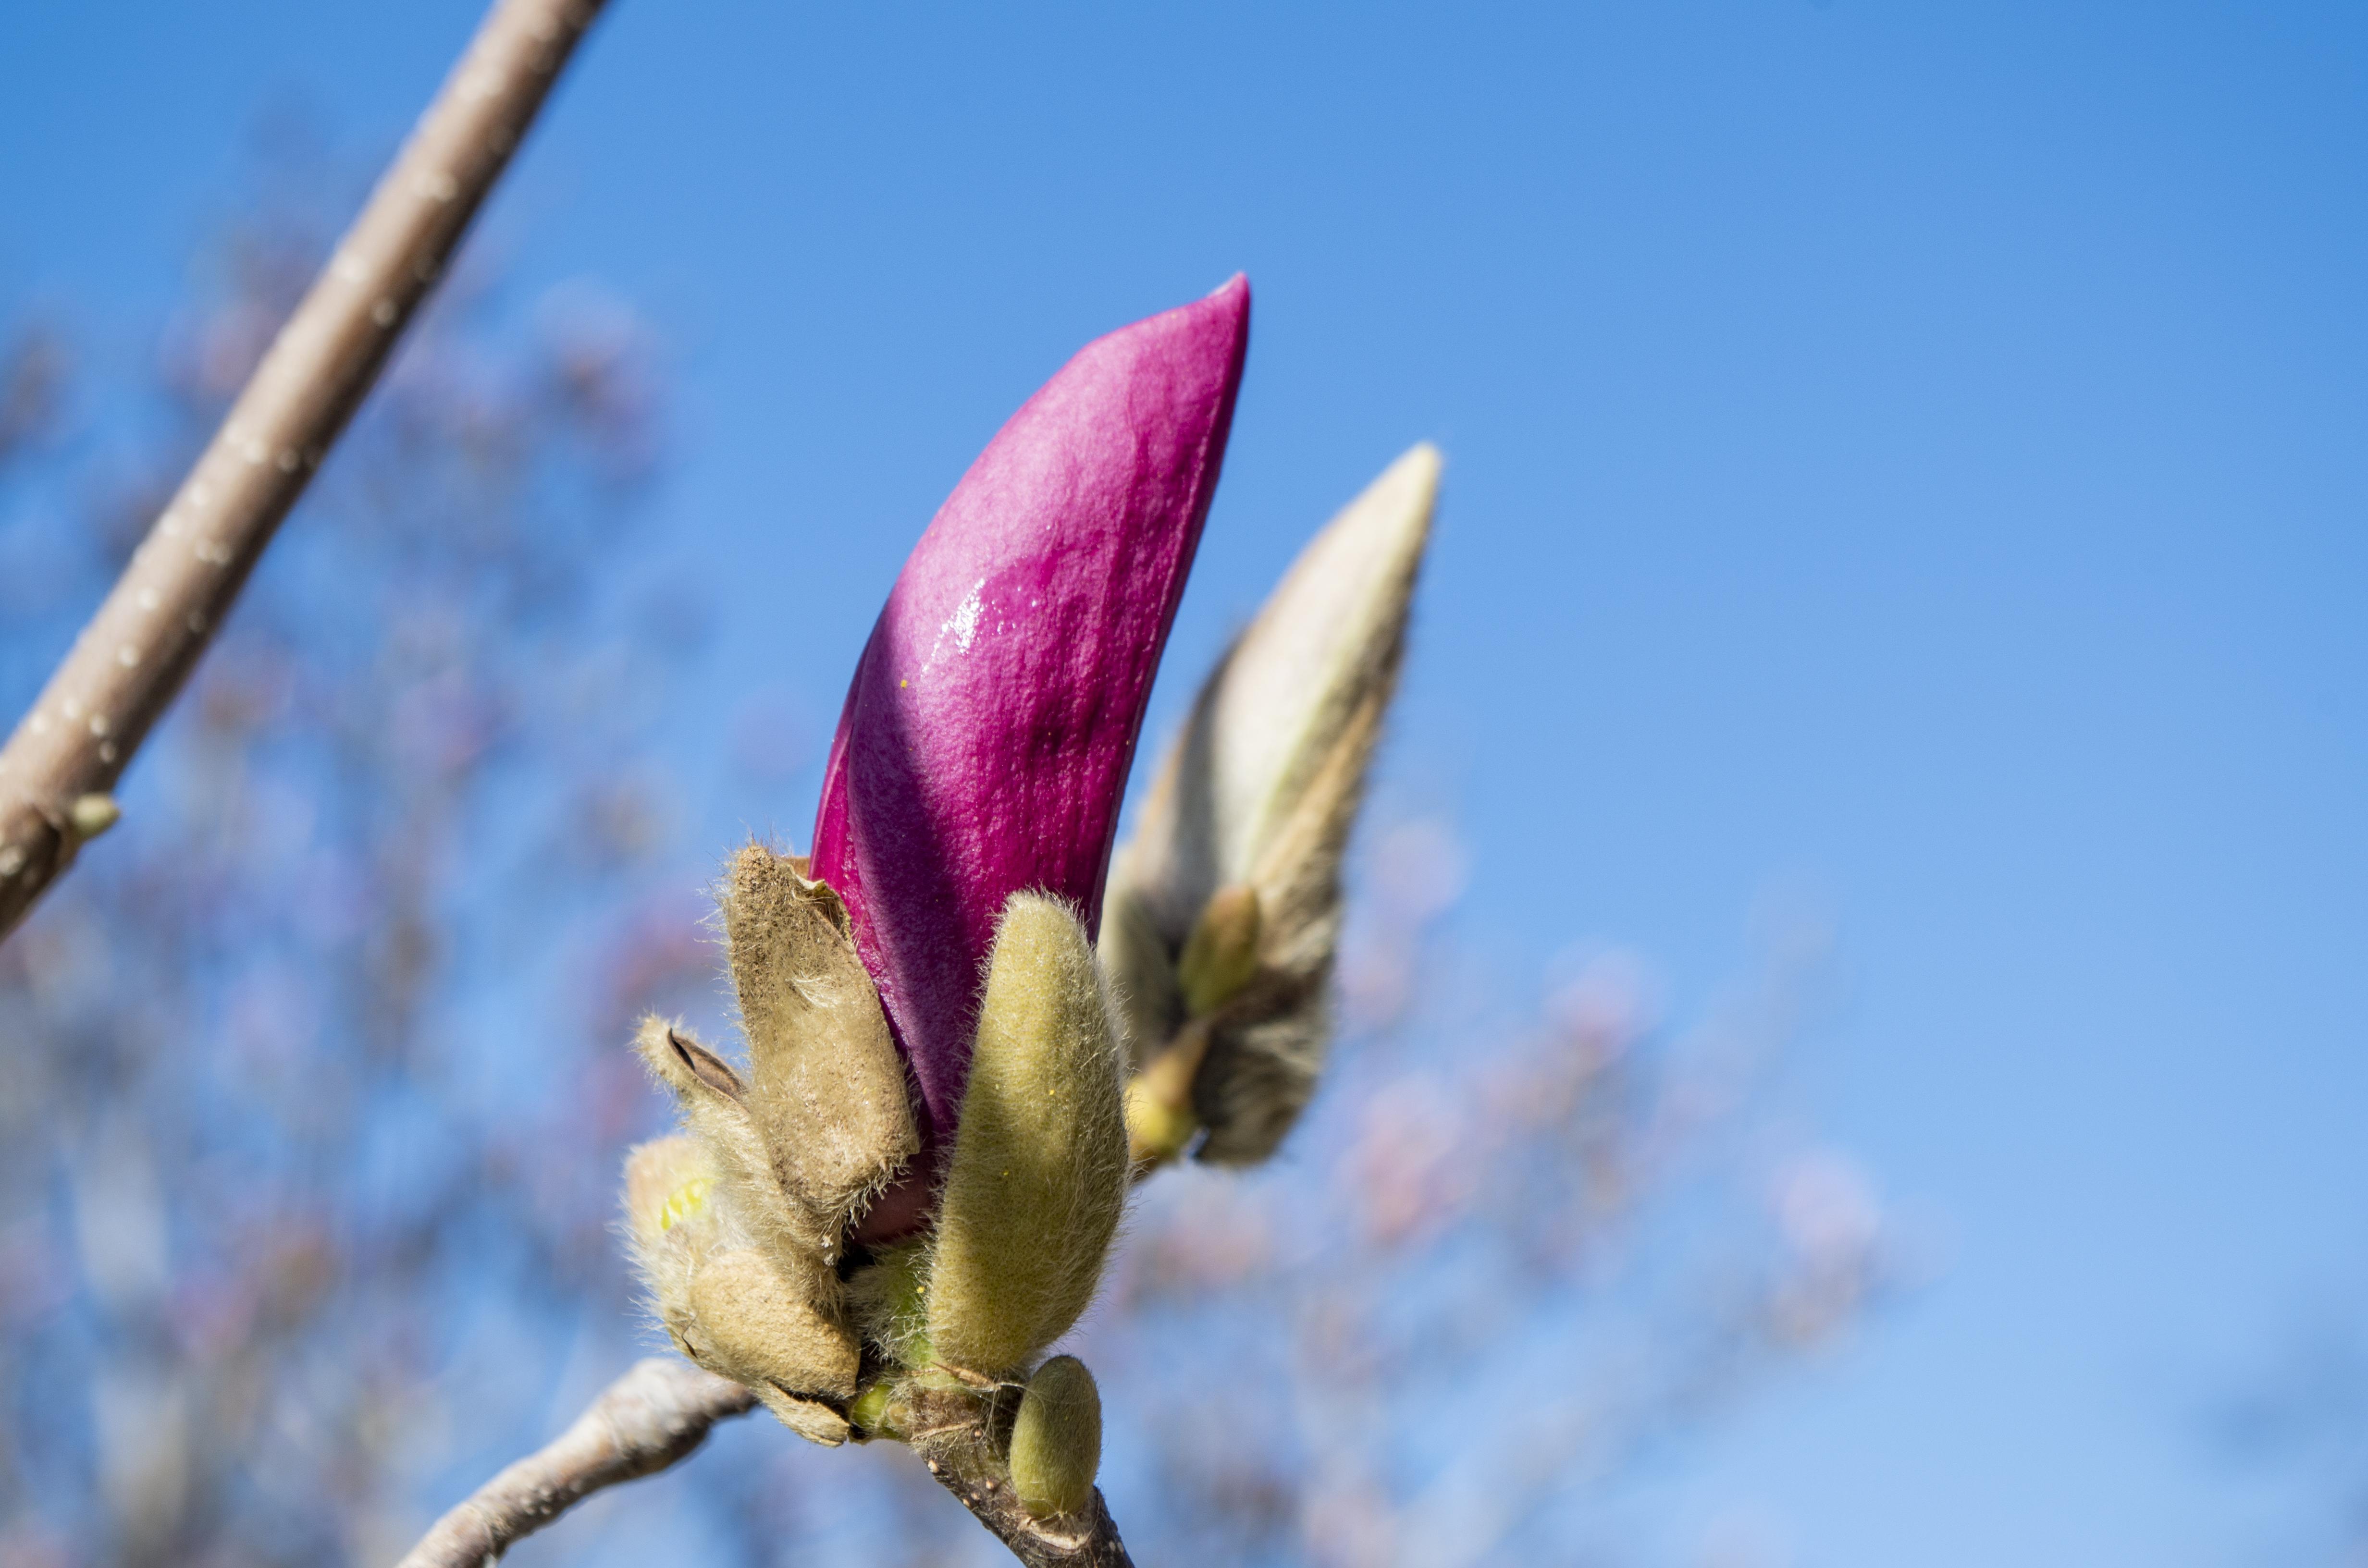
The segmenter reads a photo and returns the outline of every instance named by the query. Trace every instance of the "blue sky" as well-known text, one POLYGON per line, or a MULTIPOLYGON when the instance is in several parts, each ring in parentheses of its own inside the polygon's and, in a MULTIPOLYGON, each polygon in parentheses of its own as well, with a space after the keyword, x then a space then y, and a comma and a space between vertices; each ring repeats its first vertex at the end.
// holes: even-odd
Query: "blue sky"
MULTIPOLYGON (((715 623, 712 674, 679 719, 686 747, 719 746, 734 714, 769 691, 822 722, 910 540, 1002 418, 1084 340, 1247 270, 1258 294, 1248 381, 1171 667, 1200 666, 1315 525, 1411 440, 1439 440, 1452 471, 1393 767, 1400 791, 1454 811, 1473 852, 1466 926, 1523 965, 1594 937, 1655 954, 1682 1012, 1742 965, 1753 909, 1802 890, 1839 918, 1845 1005, 1811 1045, 1803 1097, 1945 1255, 1939 1280, 1846 1351, 1787 1381, 1669 1482, 1686 1511, 1759 1517, 1817 1565, 2219 1563, 2305 1539, 2313 1497, 2226 1477, 2198 1434, 2199 1411, 2318 1317, 2368 1313, 2368 13, 2356 6, 1750 5, 792 8, 617 0, 488 222, 529 283, 592 276, 640 304, 672 338, 683 436, 649 573, 699 584, 715 623)), ((468 32, 472 5, 12 4, 0 20, 0 316, 34 299, 125 335, 173 301, 190 243, 239 187, 241 141, 266 104, 307 101, 365 163, 391 147, 468 32)), ((688 881, 743 824, 803 828, 813 790, 761 800, 721 768, 697 801, 688 881)))

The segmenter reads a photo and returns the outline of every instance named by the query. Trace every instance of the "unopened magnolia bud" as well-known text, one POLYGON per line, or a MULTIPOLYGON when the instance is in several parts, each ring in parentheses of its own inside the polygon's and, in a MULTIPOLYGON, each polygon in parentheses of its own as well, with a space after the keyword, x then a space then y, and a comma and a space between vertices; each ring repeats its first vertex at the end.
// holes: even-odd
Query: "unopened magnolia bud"
POLYGON ((1185 944, 1177 967, 1186 1010, 1192 1017, 1210 1014, 1238 993, 1258 971, 1262 907, 1256 888, 1236 882, 1219 889, 1205 904, 1185 944))
POLYGON ((1101 1414, 1098 1387, 1087 1367, 1072 1356, 1059 1356, 1047 1360, 1029 1381, 1014 1422, 1008 1464, 1022 1506, 1038 1517, 1072 1514, 1086 1506, 1092 1496, 1101 1448, 1101 1414))
POLYGON ((1123 943, 1105 928, 1103 957, 1129 1006, 1137 1065, 1152 1063, 1188 1017, 1212 1024, 1191 1099, 1208 1131, 1198 1156, 1222 1164, 1252 1164, 1269 1155, 1312 1095, 1329 1034, 1325 1003, 1342 922, 1340 869, 1403 657, 1411 597, 1429 529, 1441 461, 1426 444, 1406 453, 1314 539, 1199 692, 1183 736, 1166 755, 1130 843, 1114 860, 1106 906, 1134 912, 1123 943), (1162 974, 1158 954, 1172 954, 1180 971, 1221 891, 1238 883, 1257 890, 1257 965, 1227 992, 1162 974))
POLYGON ((996 936, 927 1281, 927 1323, 937 1358, 954 1368, 996 1378, 1024 1365, 1071 1326, 1091 1301, 1124 1202, 1128 1159, 1120 1084, 1120 1051, 1108 996, 1086 931, 1065 905, 1042 894, 1019 893, 1008 901, 996 936))
POLYGON ((753 843, 734 856, 720 897, 733 976, 751 1053, 746 1104, 781 1186, 809 1220, 803 1242, 833 1263, 854 1215, 909 1161, 918 1145, 905 1076, 872 982, 857 955, 845 906, 828 885, 804 878, 797 862, 753 843))
POLYGON ((981 966, 1010 895, 1033 889, 1065 899, 1095 930, 1122 793, 1152 684, 1220 472, 1247 343, 1249 288, 1237 277, 1204 299, 1107 335, 1080 352, 1005 426, 941 507, 905 563, 858 665, 823 772, 812 867, 846 897, 859 945, 910 1062, 934 1151, 941 1154, 962 1116, 981 966))

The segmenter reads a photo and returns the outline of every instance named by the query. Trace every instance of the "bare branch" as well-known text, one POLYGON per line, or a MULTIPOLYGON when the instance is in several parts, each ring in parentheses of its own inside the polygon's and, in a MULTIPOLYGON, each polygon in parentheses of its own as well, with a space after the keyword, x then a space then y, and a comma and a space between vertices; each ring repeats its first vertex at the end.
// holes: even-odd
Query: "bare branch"
POLYGON ((558 1440, 508 1467, 438 1521, 397 1568, 479 1568, 496 1560, 517 1540, 549 1524, 584 1497, 605 1487, 662 1471, 694 1452, 715 1422, 747 1413, 757 1402, 750 1391, 672 1357, 644 1358, 608 1388, 558 1440))
POLYGON ((915 1392, 904 1416, 915 1424, 905 1440, 925 1461, 931 1474, 1029 1568, 1133 1568, 1133 1562, 1098 1488, 1087 1508, 1073 1516, 1041 1520, 1029 1514, 1014 1493, 992 1428, 992 1408, 964 1392, 915 1392))
POLYGON ((133 754, 178 691, 276 530, 359 403, 517 146, 602 0, 498 0, 430 107, 109 595, 0 754, 0 937, 5 937, 74 858, 82 843, 112 822, 111 792, 133 754))

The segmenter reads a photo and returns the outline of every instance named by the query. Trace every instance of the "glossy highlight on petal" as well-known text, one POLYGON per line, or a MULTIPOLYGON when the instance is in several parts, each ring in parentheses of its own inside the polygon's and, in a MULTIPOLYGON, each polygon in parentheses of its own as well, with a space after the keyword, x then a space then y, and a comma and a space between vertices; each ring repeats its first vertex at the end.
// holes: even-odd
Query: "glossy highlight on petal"
POLYGON ((998 915, 1013 892, 1034 889, 1067 901, 1096 929, 1118 814, 1148 694, 1219 474, 1247 345, 1249 291, 1239 276, 1209 296, 1107 335, 1084 348, 1005 426, 943 506, 905 564, 860 662, 827 761, 811 869, 838 892, 919 1092, 924 1138, 935 1146, 950 1140, 968 1069, 981 970, 998 915))

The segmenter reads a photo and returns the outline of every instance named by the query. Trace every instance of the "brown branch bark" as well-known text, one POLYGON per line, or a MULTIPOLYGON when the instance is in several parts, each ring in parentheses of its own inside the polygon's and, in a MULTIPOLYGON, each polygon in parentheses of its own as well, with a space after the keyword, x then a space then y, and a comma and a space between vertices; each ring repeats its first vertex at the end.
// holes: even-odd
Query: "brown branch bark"
MULTIPOLYGON (((560 1438, 510 1466, 443 1517, 398 1564, 398 1568, 481 1568, 596 1491, 661 1471, 693 1454, 715 1422, 750 1412, 759 1402, 750 1390, 671 1357, 645 1358, 608 1388, 560 1438)), ((1085 1510, 1054 1519, 1039 1519, 1028 1513, 1013 1491, 1003 1452, 1008 1437, 1011 1401, 969 1391, 913 1389, 895 1406, 896 1430, 937 1480, 1028 1568, 1133 1568, 1099 1489, 1085 1510)))
POLYGON ((672 1357, 644 1358, 606 1390, 558 1440, 508 1467, 439 1520, 399 1564, 399 1568, 480 1568, 497 1560, 515 1541, 539 1529, 596 1490, 664 1471, 695 1451, 715 1422, 746 1413, 757 1403, 752 1392, 672 1357))
POLYGON ((603 0, 498 0, 405 144, 111 592, 0 753, 0 939, 72 863, 82 843, 114 822, 113 788, 138 747, 177 693, 281 521, 367 392, 414 312, 437 279, 603 0))
POLYGON ((959 1391, 910 1392, 897 1414, 909 1446, 921 1457, 932 1475, 1029 1568, 1133 1568, 1132 1561, 1098 1488, 1087 1507, 1075 1515, 1046 1520, 1030 1515, 1013 1491, 996 1429, 998 1421, 1008 1426, 1008 1415, 996 1404, 959 1391))

